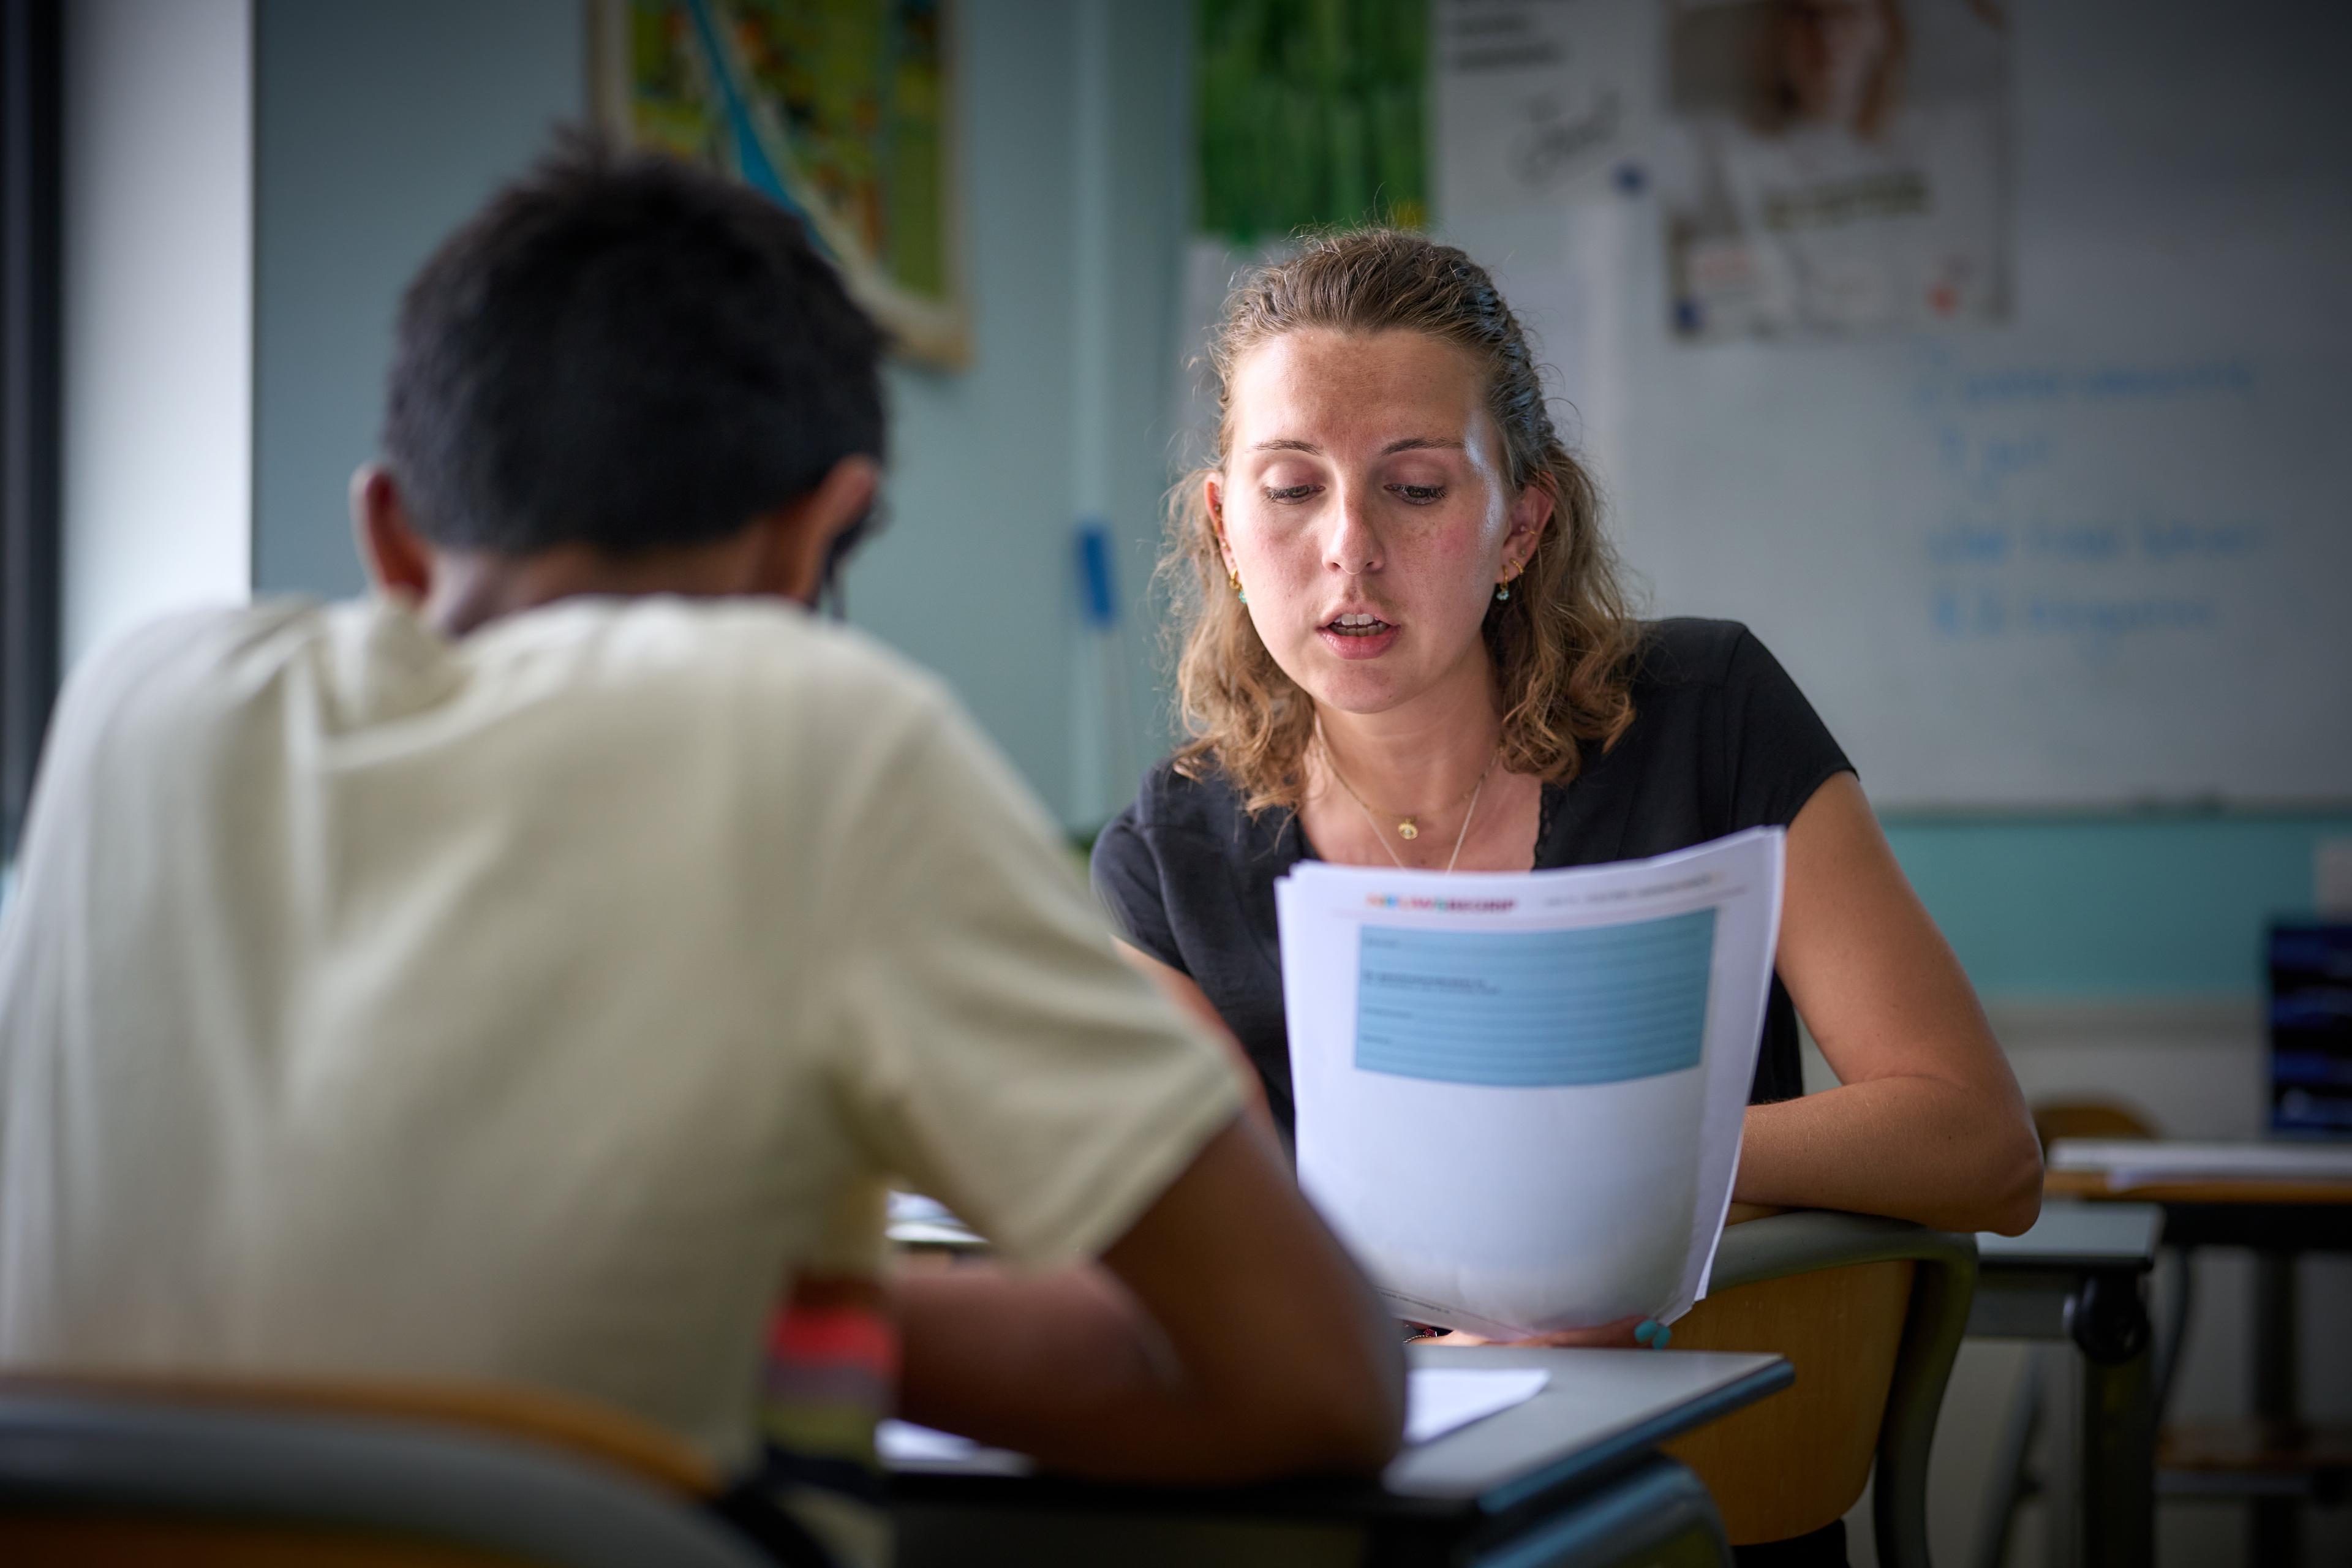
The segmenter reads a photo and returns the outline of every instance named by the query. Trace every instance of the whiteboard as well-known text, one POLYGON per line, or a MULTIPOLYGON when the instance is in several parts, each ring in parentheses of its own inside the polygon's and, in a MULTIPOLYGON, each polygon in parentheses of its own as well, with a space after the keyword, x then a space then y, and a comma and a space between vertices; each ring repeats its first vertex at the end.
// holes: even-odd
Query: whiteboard
MULTIPOLYGON (((1854 760, 1875 801, 1901 810, 2352 800, 2352 118, 2336 110, 2352 53, 2352 12, 2277 0, 2226 7, 2158 0, 2042 0, 2007 6, 2011 302, 2001 324, 1827 342, 1684 343, 1671 334, 1663 222, 1643 170, 1663 136, 1666 11, 1643 0, 1538 0, 1582 28, 1584 91, 1613 93, 1618 136, 1579 174, 1518 205, 1437 202, 1446 233, 1492 267, 1559 374, 1571 437, 1591 457, 1609 502, 1609 528, 1658 613, 1745 620, 1788 667, 1854 760)), ((1491 130, 1447 104, 1442 74, 1437 93, 1438 169, 1464 169, 1491 130)), ((1963 0, 1906 0, 1916 42, 1963 0)))

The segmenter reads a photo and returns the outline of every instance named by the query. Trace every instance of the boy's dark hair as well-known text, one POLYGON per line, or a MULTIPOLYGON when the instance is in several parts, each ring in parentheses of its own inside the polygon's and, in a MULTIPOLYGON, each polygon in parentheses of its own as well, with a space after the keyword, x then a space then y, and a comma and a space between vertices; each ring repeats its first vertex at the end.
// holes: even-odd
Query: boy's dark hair
POLYGON ((753 191, 675 160, 616 153, 598 140, 573 135, 442 244, 409 285, 399 310, 382 446, 417 528, 438 544, 517 556, 576 542, 623 554, 722 538, 812 491, 843 457, 884 455, 881 335, 789 213, 753 191))

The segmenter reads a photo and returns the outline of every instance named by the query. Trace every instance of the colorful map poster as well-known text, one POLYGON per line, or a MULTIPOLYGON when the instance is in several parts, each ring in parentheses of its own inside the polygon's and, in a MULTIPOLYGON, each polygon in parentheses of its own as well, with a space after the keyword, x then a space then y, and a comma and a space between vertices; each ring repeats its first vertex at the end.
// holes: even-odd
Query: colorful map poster
POLYGON ((952 0, 599 0, 596 33, 597 112, 601 124, 624 142, 685 157, 739 177, 800 216, 860 300, 887 329, 901 354, 933 365, 960 366, 969 360, 970 331, 957 268, 957 212, 951 126, 953 75, 950 42, 952 0))

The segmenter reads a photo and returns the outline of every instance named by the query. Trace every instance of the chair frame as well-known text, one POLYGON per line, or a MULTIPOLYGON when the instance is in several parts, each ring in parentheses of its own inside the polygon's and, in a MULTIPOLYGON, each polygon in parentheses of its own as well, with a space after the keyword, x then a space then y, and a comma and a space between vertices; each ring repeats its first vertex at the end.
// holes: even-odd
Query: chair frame
POLYGON ((560 1568, 765 1568, 769 1561, 745 1540, 680 1497, 614 1465, 533 1443, 420 1420, 130 1396, 119 1391, 80 1392, 54 1385, 0 1389, 0 1516, 92 1514, 206 1519, 252 1525, 340 1529, 474 1548, 560 1568))
POLYGON ((1874 1538, 1882 1568, 1929 1568, 1927 1514, 1928 1461, 1941 1402, 1967 1324, 1979 1267, 1975 1237, 1889 1218, 1819 1210, 1776 1213, 1725 1228, 1709 1280, 1709 1294, 1817 1270, 1880 1262, 1914 1262, 1910 1298, 1876 1444, 1873 1489, 1874 1538))

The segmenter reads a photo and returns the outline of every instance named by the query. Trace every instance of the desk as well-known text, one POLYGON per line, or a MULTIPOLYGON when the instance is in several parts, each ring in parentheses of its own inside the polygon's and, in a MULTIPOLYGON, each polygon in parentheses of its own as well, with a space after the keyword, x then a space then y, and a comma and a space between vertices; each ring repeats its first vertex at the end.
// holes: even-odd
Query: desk
MULTIPOLYGON (((2255 1257, 2252 1440, 2204 1444, 2193 1436, 2168 1456, 2164 1481, 2168 1492, 2251 1496, 2250 1561, 2260 1564, 2300 1561, 2300 1502, 2309 1481, 2291 1460, 2294 1449, 2320 1454, 2296 1407, 2296 1255, 2305 1250, 2352 1251, 2352 1180, 2209 1176, 2157 1179, 2116 1188, 2101 1169, 2054 1169, 2046 1177, 2046 1193, 2096 1201, 2160 1205, 2165 1215, 2165 1240, 2184 1248, 2204 1246, 2247 1247, 2255 1257)), ((2136 1162, 2153 1163, 2147 1152, 2134 1152, 2136 1162)))
POLYGON ((1389 1568, 1443 1563, 1472 1568, 1597 1568, 1633 1558, 1665 1568, 1703 1568, 1729 1560, 1711 1499, 1687 1469, 1657 1455, 1655 1445, 1787 1386, 1793 1375, 1784 1360, 1759 1354, 1411 1346, 1412 1365, 1544 1366, 1551 1380, 1533 1399, 1401 1454, 1377 1481, 1307 1481, 1242 1489, 1181 1489, 1095 1483, 1031 1473, 1025 1461, 999 1455, 894 1468, 891 1483, 900 1568, 1116 1563, 1121 1568, 1200 1563, 1389 1568))
MULTIPOLYGON (((2082 1561, 2092 1568, 2149 1562, 2153 1553, 2156 1423, 2151 1370, 2151 1327, 2143 1288, 2163 1230, 2163 1212, 2151 1205, 2047 1205, 2035 1226, 2019 1237, 1979 1234, 1979 1272, 1967 1331, 1972 1337, 2071 1340, 2082 1355, 2084 1376, 2079 1453, 2082 1561)), ((2005 1491, 2023 1455, 2014 1451, 1999 1472, 2005 1491)), ((2030 1417, 2011 1436, 2020 1450, 2031 1431, 2030 1417)))

